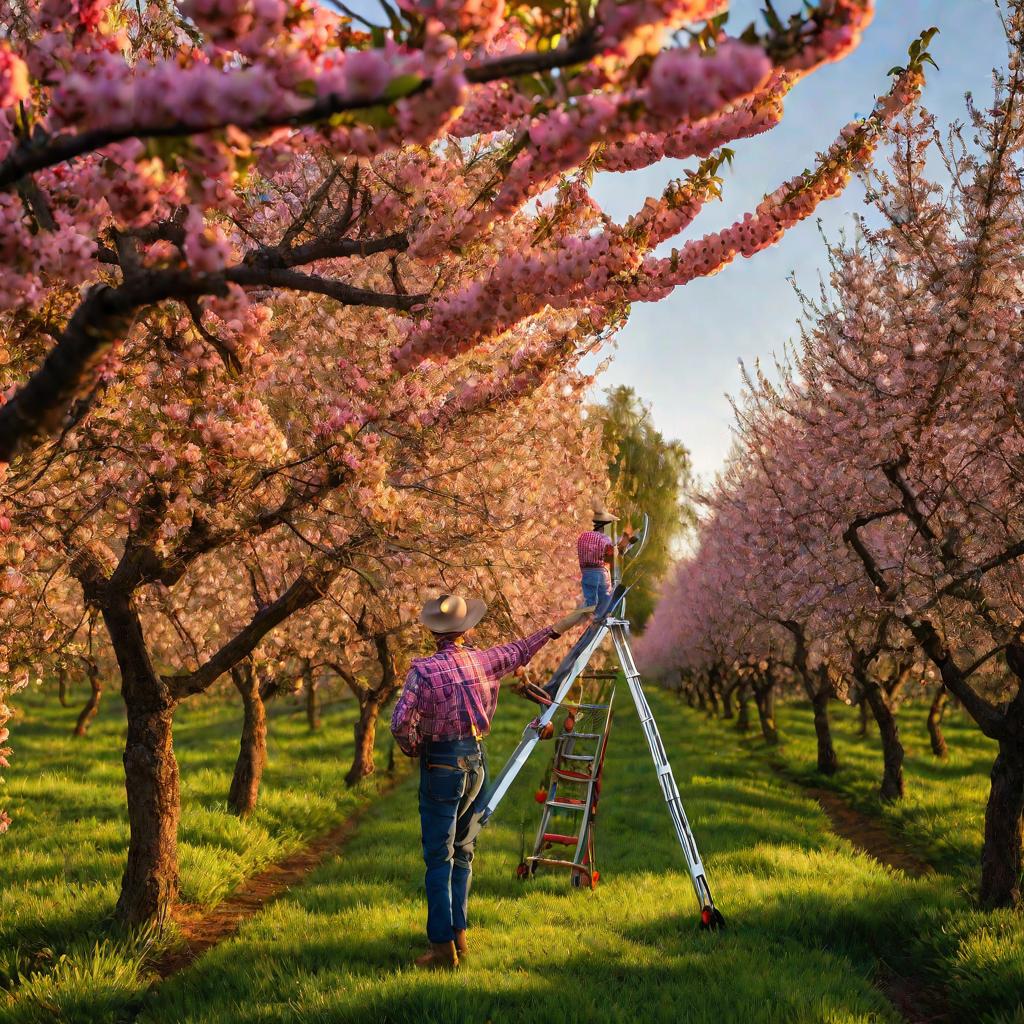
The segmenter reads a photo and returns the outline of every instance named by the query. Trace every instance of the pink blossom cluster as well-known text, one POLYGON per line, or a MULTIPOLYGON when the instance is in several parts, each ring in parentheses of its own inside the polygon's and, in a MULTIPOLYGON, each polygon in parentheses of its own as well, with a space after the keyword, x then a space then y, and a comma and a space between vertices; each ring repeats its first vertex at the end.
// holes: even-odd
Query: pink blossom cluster
POLYGON ((648 106, 655 114, 694 121, 709 116, 737 98, 748 94, 764 84, 771 71, 771 63, 762 48, 731 40, 723 40, 710 55, 704 55, 697 46, 663 51, 654 60, 646 83, 648 106))
POLYGON ((777 189, 760 203, 757 208, 726 229, 688 243, 678 252, 667 258, 649 257, 645 262, 643 275, 626 293, 633 301, 657 301, 675 288, 699 277, 713 273, 740 255, 748 258, 778 242, 789 228, 810 216, 820 203, 840 193, 848 181, 852 168, 868 162, 877 143, 877 131, 916 98, 920 91, 921 79, 917 73, 907 73, 898 78, 889 94, 879 100, 873 113, 867 120, 849 123, 820 161, 819 168, 809 179, 798 176, 777 189))
POLYGON ((392 352, 393 365, 401 373, 406 373, 427 359, 450 358, 475 346, 484 339, 507 330, 524 317, 537 312, 540 296, 544 304, 555 308, 603 291, 614 276, 626 268, 631 254, 626 246, 615 245, 610 234, 602 233, 588 238, 568 237, 559 239, 557 247, 537 254, 510 255, 485 279, 477 281, 434 303, 430 315, 408 330, 404 343, 392 352))
POLYGON ((668 186, 660 199, 647 198, 642 209, 630 217, 625 226, 625 231, 636 238, 643 238, 648 248, 653 248, 684 230, 692 223, 704 205, 705 193, 690 187, 688 183, 674 182, 668 186))
POLYGON ((435 19, 443 25, 446 31, 461 38, 466 37, 476 45, 487 45, 498 35, 505 23, 505 4, 500 0, 397 0, 401 9, 425 19, 435 19))
POLYGON ((678 28, 713 18, 728 5, 721 0, 631 0, 600 0, 597 11, 597 22, 601 27, 603 39, 610 47, 619 46, 625 50, 628 46, 627 40, 639 30, 651 27, 664 28, 678 28))
POLYGON ((640 169, 666 158, 687 159, 694 156, 705 157, 717 149, 732 142, 762 134, 777 125, 783 117, 783 100, 795 80, 792 76, 775 72, 764 87, 749 99, 722 113, 704 119, 695 124, 685 124, 661 133, 641 131, 632 139, 611 143, 602 155, 601 164, 603 170, 622 172, 640 169))
POLYGON ((227 44, 245 54, 255 55, 270 42, 278 37, 283 29, 287 8, 284 0, 187 0, 182 5, 182 9, 212 41, 218 44, 227 44))

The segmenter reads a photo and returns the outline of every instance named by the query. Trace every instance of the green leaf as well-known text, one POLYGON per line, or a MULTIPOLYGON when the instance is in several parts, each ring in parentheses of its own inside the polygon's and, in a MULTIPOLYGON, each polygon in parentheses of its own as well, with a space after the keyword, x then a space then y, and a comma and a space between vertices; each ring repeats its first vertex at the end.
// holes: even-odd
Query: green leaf
POLYGON ((422 75, 411 73, 398 76, 390 81, 383 94, 384 100, 393 101, 409 95, 419 88, 423 81, 422 75))

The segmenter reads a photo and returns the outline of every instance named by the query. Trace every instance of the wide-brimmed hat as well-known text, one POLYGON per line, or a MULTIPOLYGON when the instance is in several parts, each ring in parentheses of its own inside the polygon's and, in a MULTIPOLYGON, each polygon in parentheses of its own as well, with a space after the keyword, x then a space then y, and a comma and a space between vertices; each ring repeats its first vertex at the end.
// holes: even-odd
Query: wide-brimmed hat
POLYGON ((593 506, 592 521, 602 523, 618 522, 618 517, 608 512, 602 503, 595 502, 593 506))
POLYGON ((477 624, 483 617, 488 607, 482 599, 471 597, 467 599, 455 594, 445 594, 426 603, 420 611, 420 622, 434 633, 452 633, 465 632, 477 624))

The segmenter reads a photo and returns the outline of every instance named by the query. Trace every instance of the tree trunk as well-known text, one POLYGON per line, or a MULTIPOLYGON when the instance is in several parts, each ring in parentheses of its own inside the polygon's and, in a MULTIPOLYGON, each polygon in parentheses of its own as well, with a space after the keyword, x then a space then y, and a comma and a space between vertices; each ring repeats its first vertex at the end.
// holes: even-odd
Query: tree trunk
POLYGON ((685 685, 684 693, 686 702, 690 708, 695 709, 698 707, 697 692, 697 688, 692 681, 688 681, 685 685))
POLYGON ((67 683, 67 668, 62 664, 58 669, 58 697, 60 704, 64 707, 68 707, 67 692, 68 688, 67 683))
POLYGON ((709 686, 708 691, 708 705, 711 716, 716 718, 720 716, 720 710, 717 695, 713 686, 709 686))
POLYGON ((758 713, 762 734, 767 744, 773 746, 778 744, 778 731, 776 726, 775 715, 774 684, 755 688, 755 701, 758 713))
POLYGON ((984 842, 981 861, 980 901, 988 909, 999 907, 1017 907, 1021 901, 1022 835, 1024 808, 1024 737, 1000 741, 998 754, 992 768, 990 793, 985 816, 984 842))
POLYGON ((364 701, 360 699, 360 715, 354 726, 355 748, 352 764, 345 778, 346 785, 352 786, 375 772, 374 747, 376 725, 380 710, 381 704, 373 695, 364 701))
POLYGON ((318 698, 316 688, 316 683, 311 669, 307 663, 303 670, 305 706, 307 722, 310 731, 317 731, 321 724, 318 698))
POLYGON ((858 735, 861 737, 866 737, 868 732, 869 720, 869 706, 863 694, 858 704, 859 710, 859 722, 858 735))
POLYGON ((948 749, 942 728, 942 722, 948 698, 948 692, 944 686, 940 685, 931 704, 927 718, 927 726, 929 734, 932 752, 936 757, 944 759, 948 756, 948 749))
POLYGON ((881 800, 889 802, 904 798, 905 788, 903 771, 904 749, 900 741, 897 723, 886 694, 877 683, 869 683, 865 688, 862 700, 868 704, 878 725, 883 753, 884 768, 880 791, 881 800))
POLYGON ((78 717, 73 732, 74 737, 84 737, 87 732, 89 725, 98 712, 102 691, 102 685, 99 678, 98 666, 92 662, 86 666, 90 684, 90 696, 78 717))
POLYGON ((374 744, 377 719, 380 711, 395 693, 399 686, 398 670, 392 635, 386 632, 378 633, 366 632, 366 638, 372 642, 381 671, 381 680, 375 688, 359 689, 351 673, 342 675, 359 701, 360 715, 354 726, 355 740, 355 751, 352 764, 345 780, 347 785, 352 786, 375 771, 374 744))
POLYGON ((748 732, 750 727, 748 702, 749 698, 747 685, 744 683, 739 686, 737 692, 737 706, 736 729, 741 732, 748 732))
POLYGON ((723 719, 730 719, 734 718, 733 698, 734 691, 737 689, 738 683, 733 683, 723 688, 722 693, 723 719))
POLYGON ((828 709, 828 702, 831 696, 828 689, 822 682, 811 698, 814 715, 814 724, 817 740, 817 771, 826 775, 833 775, 838 768, 838 759, 832 741, 828 709))
POLYGON ((697 682, 695 689, 696 689, 697 705, 698 710, 706 713, 708 709, 707 701, 703 687, 697 682))
POLYGON ((266 739, 267 733, 265 705, 260 692, 257 674, 249 663, 237 666, 231 670, 232 679, 241 696, 243 705, 243 723, 238 754, 228 796, 228 808, 237 815, 243 818, 251 813, 257 805, 260 784, 266 761, 266 739))
POLYGON ((179 774, 173 747, 173 716, 177 703, 151 663, 139 619, 129 598, 117 596, 103 606, 103 614, 120 669, 127 717, 127 736, 123 758, 130 835, 127 859, 115 916, 122 923, 133 927, 164 916, 176 901, 179 888, 177 841, 180 812, 179 774))

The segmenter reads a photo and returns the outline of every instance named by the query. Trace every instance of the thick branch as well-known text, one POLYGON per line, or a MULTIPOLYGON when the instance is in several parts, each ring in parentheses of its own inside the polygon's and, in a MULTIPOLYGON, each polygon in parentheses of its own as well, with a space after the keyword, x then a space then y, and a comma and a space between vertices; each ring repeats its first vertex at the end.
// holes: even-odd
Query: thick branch
POLYGON ((201 666, 190 674, 164 677, 172 693, 178 699, 204 691, 222 675, 250 654, 267 634, 293 614, 317 602, 324 594, 344 566, 339 565, 312 573, 303 573, 275 601, 259 610, 250 621, 201 666))
MULTIPOLYGON (((897 613, 899 618, 929 659, 936 665, 946 686, 961 702, 978 724, 984 734, 996 739, 1003 730, 1003 715, 971 686, 965 673, 955 661, 944 640, 929 620, 921 616, 897 613)), ((882 600, 891 601, 893 596, 873 555, 860 537, 859 529, 880 516, 876 515, 856 519, 844 532, 844 538, 859 557, 869 578, 877 589, 882 600)))
POLYGON ((41 366, 0 410, 0 463, 9 462, 23 445, 55 429, 87 377, 115 343, 127 333, 136 314, 145 307, 171 299, 193 301, 202 296, 226 294, 228 283, 289 289, 323 294, 345 304, 407 310, 424 299, 423 295, 398 295, 369 291, 340 282, 287 269, 275 269, 241 265, 217 274, 197 274, 175 270, 153 271, 128 280, 116 287, 101 285, 92 288, 76 310, 41 366))

